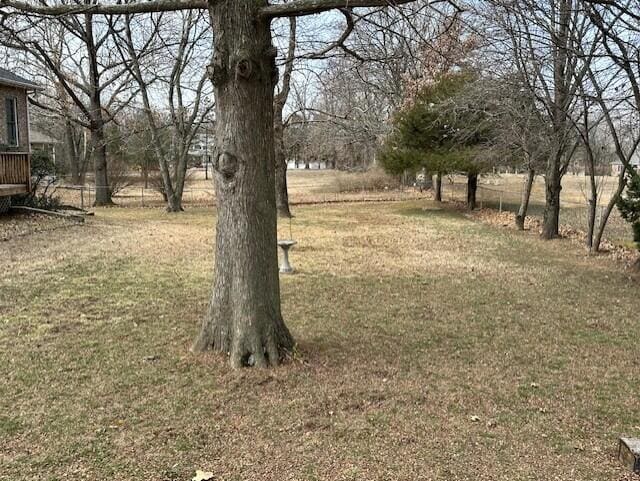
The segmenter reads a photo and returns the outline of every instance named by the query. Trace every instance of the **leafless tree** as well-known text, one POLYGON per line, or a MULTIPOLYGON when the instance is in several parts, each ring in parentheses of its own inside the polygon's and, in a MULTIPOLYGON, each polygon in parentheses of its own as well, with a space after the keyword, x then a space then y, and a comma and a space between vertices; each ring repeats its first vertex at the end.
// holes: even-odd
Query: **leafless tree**
POLYGON ((588 72, 588 86, 591 97, 600 109, 600 113, 604 119, 617 158, 623 166, 618 176, 617 187, 601 215, 599 223, 590 244, 591 250, 598 252, 608 220, 625 188, 627 176, 640 175, 632 165, 632 159, 637 153, 640 142, 640 128, 638 123, 640 119, 640 44, 637 39, 640 32, 640 2, 633 0, 614 2, 589 0, 585 3, 589 19, 602 36, 603 55, 599 59, 597 65, 591 66, 588 72))
POLYGON ((496 44, 514 63, 518 73, 530 95, 540 107, 540 111, 548 120, 552 148, 545 169, 546 201, 542 237, 546 239, 557 237, 559 233, 560 197, 562 178, 566 172, 575 148, 575 135, 572 118, 576 113, 576 105, 579 99, 579 89, 599 44, 599 37, 581 6, 581 2, 574 0, 549 0, 541 1, 519 0, 511 1, 489 0, 491 21, 499 38, 496 44))
MULTIPOLYGON (((128 104, 135 93, 131 91, 130 77, 124 73, 123 65, 114 52, 110 25, 114 22, 111 18, 93 14, 89 9, 72 16, 60 16, 54 20, 35 15, 15 16, 15 10, 5 7, 2 12, 2 27, 0 31, 4 43, 27 54, 40 68, 49 72, 54 79, 51 95, 57 103, 65 120, 79 125, 90 131, 95 184, 95 205, 106 205, 112 203, 107 161, 107 150, 105 132, 106 125, 114 120, 120 110, 128 104), (81 115, 71 116, 71 105, 81 115)), ((73 143, 73 134, 69 131, 68 138, 69 148, 73 143)), ((49 109, 54 103, 50 102, 40 106, 49 109)), ((60 5, 66 8, 75 8, 75 5, 60 5)))
POLYGON ((186 177, 189 152, 194 139, 205 123, 213 108, 213 102, 207 102, 209 85, 205 67, 199 64, 203 45, 210 44, 208 19, 198 10, 165 14, 152 18, 124 15, 117 44, 124 63, 139 88, 142 107, 147 119, 153 145, 151 146, 157 159, 162 180, 162 191, 166 199, 168 212, 182 212, 182 199, 186 177), (156 112, 164 107, 167 109, 169 122, 165 122, 156 112), (160 102, 157 109, 152 106, 154 96, 166 99, 160 102), (168 134, 172 142, 163 142, 162 137, 168 134))
POLYGON ((285 145, 284 137, 285 125, 283 116, 284 109, 290 94, 292 77, 296 51, 297 40, 296 36, 297 32, 297 21, 294 16, 289 19, 289 38, 286 55, 284 62, 283 73, 278 93, 274 96, 274 131, 275 153, 275 177, 276 205, 278 213, 282 217, 288 218, 292 217, 289 204, 287 181, 287 168, 288 162, 285 145))
POLYGON ((306 121, 306 156, 341 169, 366 169, 376 165, 376 153, 382 139, 390 133, 390 119, 402 106, 408 94, 425 76, 425 63, 432 61, 440 63, 449 53, 443 51, 440 39, 450 28, 456 9, 441 4, 436 8, 423 2, 416 2, 397 9, 376 9, 352 16, 346 27, 352 27, 349 37, 343 35, 344 41, 325 59, 321 72, 312 71, 301 80, 303 87, 294 86, 294 90, 305 93, 304 102, 299 101, 302 95, 298 96, 293 114, 306 121), (309 78, 314 95, 307 95, 309 78))

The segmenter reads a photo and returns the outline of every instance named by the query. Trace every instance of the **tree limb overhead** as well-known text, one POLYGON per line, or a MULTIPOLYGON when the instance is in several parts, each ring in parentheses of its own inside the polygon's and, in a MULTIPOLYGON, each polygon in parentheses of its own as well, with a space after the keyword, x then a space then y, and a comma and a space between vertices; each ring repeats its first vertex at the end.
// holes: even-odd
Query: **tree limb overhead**
POLYGON ((97 3, 91 4, 65 4, 47 5, 43 3, 32 3, 20 0, 0 0, 0 8, 3 9, 8 7, 22 12, 45 16, 62 16, 87 13, 111 15, 160 12, 196 9, 205 9, 209 6, 207 0, 155 0, 116 4, 97 3))
MULTIPOLYGON (((45 16, 61 16, 86 13, 112 15, 173 11, 195 9, 208 9, 208 0, 159 0, 139 1, 128 3, 59 4, 33 3, 22 0, 0 0, 0 8, 12 8, 21 12, 45 16)), ((315 14, 334 9, 346 8, 392 6, 410 3, 416 0, 295 0, 289 3, 269 5, 261 9, 261 15, 268 18, 299 16, 315 14)))
POLYGON ((319 13, 329 10, 341 8, 373 7, 386 6, 392 6, 410 3, 416 0, 295 0, 287 3, 272 5, 262 8, 261 12, 263 16, 272 18, 277 17, 301 16, 319 13))

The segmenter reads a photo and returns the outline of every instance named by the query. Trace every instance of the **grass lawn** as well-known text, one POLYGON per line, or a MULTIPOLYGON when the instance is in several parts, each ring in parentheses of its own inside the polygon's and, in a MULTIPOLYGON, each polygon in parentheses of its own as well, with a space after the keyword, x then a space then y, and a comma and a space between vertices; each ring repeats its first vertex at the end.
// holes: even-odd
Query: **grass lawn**
MULTIPOLYGON (((171 216, 158 209, 101 209, 86 225, 14 238, 2 244, 0 291, 0 480, 190 480, 197 468, 213 472, 216 480, 634 480, 615 460, 618 435, 640 436, 639 285, 609 259, 588 257, 569 241, 542 242, 532 235, 476 223, 424 200, 400 203, 297 207, 291 231, 298 243, 290 258, 299 273, 282 278, 283 312, 299 346, 294 360, 278 369, 229 371, 225 361, 214 355, 193 355, 188 350, 205 309, 211 282, 214 213, 208 208, 171 216)), ((282 224, 282 237, 288 237, 289 225, 282 224)))

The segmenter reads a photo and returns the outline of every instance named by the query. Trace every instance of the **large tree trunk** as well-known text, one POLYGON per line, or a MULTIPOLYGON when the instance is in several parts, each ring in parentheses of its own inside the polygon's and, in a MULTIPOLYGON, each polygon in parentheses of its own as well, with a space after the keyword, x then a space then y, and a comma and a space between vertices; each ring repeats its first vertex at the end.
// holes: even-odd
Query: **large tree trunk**
MULTIPOLYGON (((185 211, 182 206, 182 194, 176 191, 172 191, 171 195, 167 194, 166 199, 167 204, 166 211, 170 213, 177 213, 185 211)), ((165 191, 166 193, 166 186, 165 191)))
POLYGON ((94 43, 93 30, 93 16, 90 14, 84 14, 85 23, 87 46, 89 53, 89 78, 91 87, 89 96, 90 106, 90 125, 93 155, 94 164, 95 186, 95 206, 112 205, 111 190, 109 184, 109 179, 107 169, 107 155, 104 129, 105 125, 101 100, 101 91, 97 57, 97 48, 94 43))
POLYGON ((525 226, 525 223, 533 185, 535 177, 535 171, 533 168, 529 167, 525 180, 524 187, 521 198, 521 201, 518 212, 516 216, 516 225, 519 230, 524 230, 525 226))
POLYGON ((95 206, 101 206, 113 204, 111 194, 107 169, 107 158, 106 145, 104 133, 104 126, 102 123, 92 126, 91 139, 92 139, 95 182, 95 206))
POLYGON ((293 347, 294 341, 282 318, 280 300, 277 248, 273 122, 273 89, 277 80, 276 51, 272 44, 269 23, 257 16, 258 9, 268 4, 266 0, 219 0, 210 2, 209 10, 216 37, 211 73, 216 99, 216 151, 213 162, 218 205, 213 289, 208 310, 193 350, 201 351, 210 349, 228 354, 232 367, 277 365, 284 354, 293 347))
POLYGON ((169 175, 168 166, 164 163, 167 173, 167 179, 165 185, 165 190, 168 194, 167 199, 167 211, 173 213, 183 212, 184 210, 182 205, 185 181, 186 179, 188 147, 188 145, 181 145, 177 154, 177 158, 174 159, 174 165, 175 165, 173 178, 169 175))
POLYGON ((81 164, 80 155, 76 138, 74 127, 71 121, 67 119, 65 122, 65 146, 67 152, 72 184, 77 185, 81 183, 81 164))
POLYGON ((440 202, 442 202, 442 174, 438 172, 436 175, 435 190, 435 201, 440 202))
POLYGON ((171 196, 167 196, 167 206, 166 211, 170 213, 177 213, 185 211, 182 205, 182 199, 174 194, 171 196))
POLYGON ((557 10, 557 24, 555 18, 553 27, 552 40, 554 46, 552 58, 553 62, 553 101, 551 107, 551 124, 554 130, 555 144, 554 152, 548 162, 545 178, 546 187, 545 192, 546 201, 543 222, 542 238, 547 240, 557 238, 559 234, 560 198, 562 176, 570 159, 566 158, 568 133, 571 129, 568 113, 571 105, 569 93, 569 85, 571 85, 571 69, 567 66, 569 53, 571 18, 574 10, 572 0, 561 0, 554 6, 557 10))
POLYGON ((467 173, 467 208, 470 210, 475 210, 476 206, 477 191, 478 181, 478 173, 467 173))
POLYGON ((561 184, 561 174, 559 166, 559 159, 555 159, 551 164, 547 170, 545 178, 545 195, 546 201, 543 220, 543 228, 541 237, 546 240, 557 238, 559 234, 560 195, 562 187, 561 184))

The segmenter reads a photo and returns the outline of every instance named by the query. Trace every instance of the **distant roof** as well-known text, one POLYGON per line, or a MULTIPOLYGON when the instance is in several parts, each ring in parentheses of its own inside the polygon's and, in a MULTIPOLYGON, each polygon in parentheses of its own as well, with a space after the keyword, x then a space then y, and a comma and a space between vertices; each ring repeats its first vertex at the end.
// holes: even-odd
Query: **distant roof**
POLYGON ((41 86, 14 73, 6 69, 0 68, 0 84, 8 85, 13 86, 24 88, 30 90, 40 90, 43 88, 41 86))
MULTIPOLYGON (((631 158, 629 162, 632 166, 636 166, 636 167, 640 166, 640 158, 634 157, 636 158, 631 158)), ((613 161, 610 163, 613 165, 622 165, 622 162, 619 160, 617 159, 613 161)))
POLYGON ((61 142, 43 133, 36 130, 31 130, 30 135, 30 143, 35 144, 56 144, 61 142))

